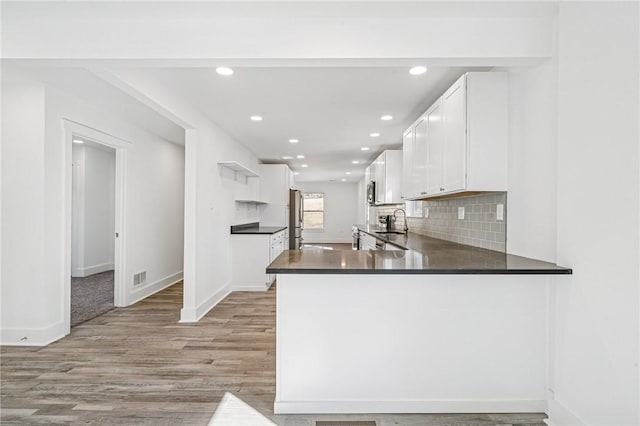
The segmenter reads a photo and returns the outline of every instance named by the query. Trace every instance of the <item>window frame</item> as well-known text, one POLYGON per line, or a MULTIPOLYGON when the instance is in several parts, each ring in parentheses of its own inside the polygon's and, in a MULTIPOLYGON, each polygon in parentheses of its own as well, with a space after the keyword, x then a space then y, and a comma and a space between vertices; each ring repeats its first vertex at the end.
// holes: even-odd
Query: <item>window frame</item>
POLYGON ((324 192, 320 191, 303 191, 302 200, 303 198, 303 222, 305 231, 317 232, 321 232, 325 230, 326 208, 325 201, 326 203, 326 197, 324 192), (322 213, 322 226, 318 227, 308 228, 307 223, 304 218, 306 212, 322 213), (307 194, 321 194, 322 198, 322 210, 312 209, 308 209, 306 199, 307 194))

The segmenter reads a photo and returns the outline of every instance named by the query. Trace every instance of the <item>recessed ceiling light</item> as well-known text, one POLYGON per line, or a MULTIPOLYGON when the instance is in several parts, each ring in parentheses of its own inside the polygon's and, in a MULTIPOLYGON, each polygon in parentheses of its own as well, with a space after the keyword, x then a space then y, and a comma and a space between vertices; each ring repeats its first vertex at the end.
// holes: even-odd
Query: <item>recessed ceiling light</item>
POLYGON ((298 175, 301 173, 297 172, 294 172, 294 175, 298 175))
POLYGON ((254 115, 249 118, 253 121, 262 121, 263 119, 263 117, 261 116, 254 115))
POLYGON ((304 159, 306 157, 303 155, 297 155, 296 158, 300 159, 304 159))
POLYGON ((393 117, 390 115, 383 115, 382 117, 381 115, 381 120, 386 121, 392 120, 393 117))
POLYGON ((426 73, 427 69, 426 67, 422 66, 415 66, 410 69, 409 72, 412 75, 420 75, 426 73))
POLYGON ((299 140, 297 139, 289 139, 290 144, 291 143, 295 143, 294 144, 299 142, 299 140))
POLYGON ((359 161, 358 160, 354 160, 353 159, 352 164, 359 164, 359 161))
POLYGON ((232 75, 234 72, 231 68, 222 66, 216 68, 216 71, 219 75, 228 76, 232 75))
POLYGON ((81 140, 77 139, 73 139, 73 143, 80 144, 85 143, 81 140))
POLYGON ((352 173, 350 172, 345 172, 345 174, 349 175, 352 173))
POLYGON ((380 135, 380 133, 374 132, 375 133, 370 133, 370 137, 379 137, 380 135))
POLYGON ((341 181, 344 182, 348 179, 342 178, 341 181))
POLYGON ((291 156, 283 156, 282 159, 285 160, 289 160, 294 158, 291 156))
POLYGON ((367 151, 371 148, 367 147, 361 147, 361 150, 363 151, 367 151))
POLYGON ((301 166, 302 168, 306 168, 309 166, 306 164, 302 164, 301 166))

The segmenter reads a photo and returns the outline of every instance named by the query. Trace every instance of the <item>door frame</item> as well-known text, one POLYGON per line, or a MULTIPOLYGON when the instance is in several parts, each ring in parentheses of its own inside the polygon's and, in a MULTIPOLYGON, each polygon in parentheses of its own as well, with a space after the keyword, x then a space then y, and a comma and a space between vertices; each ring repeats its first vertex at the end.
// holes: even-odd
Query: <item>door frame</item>
POLYGON ((70 333, 71 297, 71 271, 72 205, 73 182, 72 173, 72 149, 74 136, 116 149, 115 150, 115 206, 114 217, 115 225, 114 248, 114 306, 127 306, 126 281, 126 237, 126 217, 125 213, 127 186, 126 170, 128 150, 132 147, 132 143, 112 135, 67 119, 63 119, 63 128, 65 152, 65 217, 64 275, 63 280, 64 285, 63 300, 63 317, 65 334, 70 333))

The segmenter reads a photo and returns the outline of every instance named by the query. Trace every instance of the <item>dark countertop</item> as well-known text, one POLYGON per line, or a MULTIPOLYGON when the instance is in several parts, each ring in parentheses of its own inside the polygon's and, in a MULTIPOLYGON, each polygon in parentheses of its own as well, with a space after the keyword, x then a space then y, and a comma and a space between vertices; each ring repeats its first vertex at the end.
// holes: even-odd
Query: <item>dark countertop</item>
POLYGON ((366 232, 382 240, 407 249, 390 251, 322 250, 286 250, 267 267, 267 273, 288 274, 529 274, 572 274, 572 269, 560 267, 552 263, 460 244, 412 233, 399 235, 389 234, 383 236, 374 232, 379 228, 362 226, 361 231, 366 232))
POLYGON ((285 226, 260 226, 258 222, 253 223, 238 225, 231 226, 231 234, 274 234, 288 228, 285 226))

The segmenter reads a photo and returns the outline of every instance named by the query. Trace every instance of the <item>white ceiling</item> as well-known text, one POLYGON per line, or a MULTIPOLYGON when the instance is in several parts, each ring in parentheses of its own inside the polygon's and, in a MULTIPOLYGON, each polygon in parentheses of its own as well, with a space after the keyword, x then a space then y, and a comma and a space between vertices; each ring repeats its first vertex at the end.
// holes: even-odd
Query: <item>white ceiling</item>
MULTIPOLYGON (((363 177, 365 167, 384 149, 400 149, 403 131, 464 72, 490 68, 430 67, 427 73, 420 76, 411 76, 405 64, 396 66, 320 66, 234 67, 234 75, 226 77, 218 75, 212 67, 146 67, 138 70, 202 112, 265 163, 287 163, 297 173, 297 181, 330 181, 344 178, 351 183, 363 177), (250 115, 261 115, 263 122, 250 121, 250 115), (379 120, 383 114, 393 115, 390 121, 379 120), (376 139, 369 136, 373 131, 381 134, 376 139), (300 139, 298 144, 288 143, 291 138, 300 139), (282 156, 293 156, 293 160, 284 160, 282 156), (370 147, 369 151, 361 151, 364 146, 370 147), (294 158, 302 153, 304 159, 294 158)), ((3 79, 13 76, 37 78, 103 108, 126 115, 131 121, 167 140, 180 144, 184 144, 184 132, 182 128, 92 73, 80 68, 62 67, 14 68, 3 65, 3 79)))
POLYGON ((408 74, 408 67, 293 67, 235 68, 232 76, 224 77, 217 74, 213 68, 146 68, 145 73, 200 110, 224 130, 252 151, 261 161, 288 163, 294 171, 299 172, 298 181, 322 181, 346 178, 350 181, 356 181, 363 175, 365 167, 384 149, 401 147, 402 132, 464 72, 472 68, 430 68, 426 74, 415 76, 408 74), (264 121, 256 122, 250 121, 250 115, 261 115, 264 121), (381 122, 380 117, 385 114, 393 115, 393 120, 381 122), (368 135, 373 132, 379 132, 381 137, 373 138, 368 135), (289 138, 300 139, 298 144, 288 143, 289 138), (372 148, 367 153, 360 150, 364 145, 372 148), (294 156, 293 160, 283 161, 282 156, 294 156), (306 155, 304 160, 295 159, 298 154, 306 155), (361 161, 358 165, 351 164, 353 160, 361 161), (302 168, 301 164, 308 164, 309 168, 302 168))

